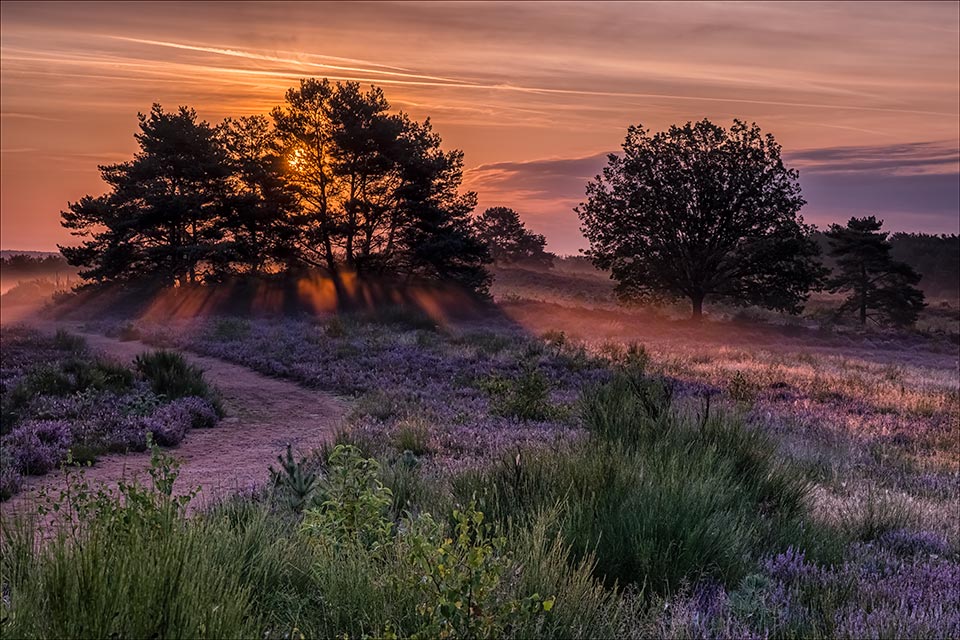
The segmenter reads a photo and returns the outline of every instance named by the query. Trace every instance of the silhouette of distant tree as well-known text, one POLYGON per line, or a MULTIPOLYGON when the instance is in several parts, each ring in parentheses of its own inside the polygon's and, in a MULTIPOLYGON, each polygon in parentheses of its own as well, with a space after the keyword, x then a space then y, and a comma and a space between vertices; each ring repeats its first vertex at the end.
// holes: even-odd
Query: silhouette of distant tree
POLYGON ((825 273, 818 260, 819 251, 799 213, 803 204, 797 172, 783 166, 779 146, 771 134, 763 135, 758 127, 736 120, 729 131, 705 119, 653 135, 640 126, 629 127, 621 155, 611 154, 603 172, 587 185, 587 201, 576 208, 591 249, 586 253, 599 268, 610 269, 621 299, 632 300, 690 299, 694 319, 701 318, 704 299, 713 298, 741 305, 751 304, 794 313, 799 312, 812 289, 818 287, 825 273))
POLYGON ((946 297, 956 300, 960 295, 960 236, 953 234, 934 235, 930 234, 897 232, 888 237, 892 247, 891 256, 910 265, 922 276, 919 286, 928 297, 946 297))
POLYGON ((59 247, 69 264, 80 267, 80 276, 95 281, 122 281, 150 277, 166 283, 196 281, 213 244, 222 232, 216 220, 223 215, 229 169, 224 151, 217 141, 214 129, 206 122, 198 122, 195 110, 182 106, 175 112, 166 112, 156 103, 148 114, 138 114, 140 131, 136 136, 140 149, 131 161, 100 167, 102 178, 110 187, 109 193, 99 197, 85 196, 62 212, 62 225, 86 240, 78 247, 59 247))
POLYGON ((861 218, 852 217, 845 227, 834 223, 825 234, 829 243, 829 255, 836 260, 835 274, 826 283, 832 293, 850 293, 840 310, 857 311, 861 324, 866 324, 868 318, 882 324, 909 326, 916 322, 919 313, 925 305, 923 292, 913 286, 920 282, 920 277, 908 264, 895 260, 891 255, 892 246, 887 238, 889 234, 881 231, 883 222, 871 216, 861 218))
POLYGON ((486 209, 474 222, 478 237, 486 244, 493 260, 500 263, 520 263, 550 268, 553 262, 553 256, 545 251, 546 240, 543 235, 533 233, 526 228, 516 211, 506 207, 493 207, 486 209))
POLYGON ((416 123, 403 114, 389 114, 389 105, 379 87, 362 92, 358 83, 333 83, 309 78, 287 92, 285 104, 272 112, 288 171, 285 179, 297 197, 299 234, 297 247, 306 260, 335 274, 343 268, 360 273, 383 271, 452 279, 474 288, 485 289, 487 278, 483 265, 488 259, 484 246, 474 237, 468 217, 477 202, 474 193, 460 194, 463 157, 460 151, 442 152, 438 135, 433 132, 429 122, 416 123))

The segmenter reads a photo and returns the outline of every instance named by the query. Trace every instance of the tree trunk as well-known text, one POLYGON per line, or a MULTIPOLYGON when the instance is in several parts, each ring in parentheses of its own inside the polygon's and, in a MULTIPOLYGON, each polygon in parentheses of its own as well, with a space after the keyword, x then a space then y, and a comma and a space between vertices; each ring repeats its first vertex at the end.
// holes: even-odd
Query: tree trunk
POLYGON ((704 296, 703 294, 696 294, 691 296, 692 306, 692 320, 699 323, 702 319, 702 311, 704 296))

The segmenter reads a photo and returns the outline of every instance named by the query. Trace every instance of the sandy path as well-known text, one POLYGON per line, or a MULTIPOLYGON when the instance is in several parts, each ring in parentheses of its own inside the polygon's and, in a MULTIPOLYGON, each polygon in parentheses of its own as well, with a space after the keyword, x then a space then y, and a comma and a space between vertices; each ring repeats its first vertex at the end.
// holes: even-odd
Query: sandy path
MULTIPOLYGON (((222 392, 226 417, 213 429, 190 430, 183 442, 169 451, 181 464, 177 494, 200 486, 201 492, 192 504, 199 506, 233 492, 251 488, 269 479, 268 468, 290 442, 302 455, 331 438, 345 411, 345 402, 331 395, 299 386, 291 382, 267 377, 244 367, 217 359, 185 352, 186 359, 204 369, 206 378, 222 392)), ((114 487, 117 480, 136 478, 148 483, 149 453, 104 456, 84 473, 91 484, 105 483, 114 487)), ((39 489, 44 488, 56 495, 64 485, 63 474, 58 471, 41 477, 27 477, 20 493, 0 505, 0 514, 34 513, 39 489)), ((136 355, 153 348, 139 341, 122 341, 69 328, 71 332, 84 336, 92 349, 121 362, 131 362, 136 355)))

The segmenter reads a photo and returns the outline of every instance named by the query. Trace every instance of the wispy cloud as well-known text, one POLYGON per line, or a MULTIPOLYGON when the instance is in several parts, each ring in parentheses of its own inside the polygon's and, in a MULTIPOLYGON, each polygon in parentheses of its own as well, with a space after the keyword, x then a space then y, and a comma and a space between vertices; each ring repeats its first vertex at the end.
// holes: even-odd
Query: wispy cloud
POLYGON ((956 30, 960 9, 956 3, 666 3, 348 3, 181 3, 5 3, 0 31, 0 90, 5 156, 1 193, 4 230, 34 228, 54 240, 66 240, 56 218, 65 201, 103 189, 94 168, 100 156, 119 159, 132 152, 137 113, 153 103, 193 105, 207 119, 268 112, 301 77, 324 77, 382 85, 393 106, 421 119, 429 116, 448 147, 464 149, 470 169, 466 181, 479 192, 482 204, 514 204, 556 249, 581 243, 572 207, 583 198, 583 185, 605 162, 601 150, 616 149, 628 125, 641 123, 655 130, 704 117, 727 124, 733 116, 756 122, 780 140, 791 163, 800 168, 811 211, 831 211, 829 197, 844 211, 852 200, 873 203, 865 179, 892 178, 876 189, 907 207, 886 189, 895 186, 931 212, 933 207, 918 190, 923 185, 949 208, 955 200, 944 177, 957 170, 956 149, 960 131, 960 43, 956 30), (29 224, 10 226, 11 218, 28 214, 29 224))
POLYGON ((929 174, 954 174, 960 171, 960 149, 956 141, 932 141, 924 142, 882 145, 852 146, 815 149, 788 152, 786 156, 790 163, 800 168, 806 173, 864 173, 906 175, 929 174))

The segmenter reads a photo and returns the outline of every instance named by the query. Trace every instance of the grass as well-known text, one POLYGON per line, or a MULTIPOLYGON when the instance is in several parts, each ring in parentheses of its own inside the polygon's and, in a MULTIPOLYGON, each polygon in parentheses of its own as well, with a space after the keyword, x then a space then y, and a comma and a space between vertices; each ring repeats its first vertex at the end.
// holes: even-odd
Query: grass
POLYGON ((218 395, 204 378, 202 369, 187 362, 181 354, 171 351, 159 350, 138 355, 134 363, 137 371, 145 380, 149 382, 154 393, 168 399, 174 399, 194 396, 209 400, 222 412, 218 395))
POLYGON ((593 637, 599 630, 612 631, 622 616, 616 597, 591 578, 589 560, 570 565, 567 546, 547 533, 550 524, 540 519, 533 529, 509 540, 471 508, 451 513, 451 528, 428 516, 404 516, 398 526, 389 516, 387 489, 374 478, 378 466, 349 447, 337 447, 327 462, 327 475, 319 495, 332 498, 307 509, 301 522, 296 514, 268 501, 235 498, 188 520, 183 513, 189 499, 173 497, 177 466, 155 447, 152 456, 152 487, 124 484, 117 495, 91 490, 75 475, 54 505, 80 511, 84 518, 38 547, 27 526, 6 526, 2 538, 2 580, 9 597, 3 601, 0 629, 5 637, 353 637, 389 635, 431 637, 593 637), (561 614, 556 603, 570 608, 561 614))
POLYGON ((733 585, 747 573, 761 554, 786 546, 790 535, 799 529, 806 510, 807 482, 802 472, 778 462, 771 441, 733 416, 719 413, 690 418, 674 407, 669 386, 660 380, 624 373, 586 393, 582 406, 583 419, 593 437, 581 445, 527 456, 520 453, 491 469, 467 474, 454 481, 454 493, 461 502, 476 496, 483 509, 500 522, 522 525, 542 510, 560 504, 563 515, 561 533, 579 559, 594 555, 596 575, 608 583, 633 584, 662 594, 677 590, 684 582, 709 577, 733 585))
MULTIPOLYGON (((305 383, 333 369, 353 386, 351 365, 370 372, 353 407, 351 427, 315 458, 280 460, 287 477, 277 489, 232 500, 170 527, 170 552, 130 536, 166 568, 144 574, 170 589, 133 591, 138 599, 152 598, 155 617, 177 620, 180 588, 201 608, 214 606, 210 590, 221 589, 230 602, 221 619, 193 617, 161 630, 168 635, 228 635, 232 637, 739 637, 953 637, 960 628, 960 607, 947 597, 959 578, 957 537, 946 509, 956 505, 952 378, 911 360, 896 365, 838 353, 781 354, 732 346, 680 348, 669 354, 660 343, 600 345, 595 359, 568 332, 554 331, 537 340, 487 330, 458 334, 344 316, 303 334, 337 356, 302 374, 275 369, 273 375, 300 375, 305 383), (205 582, 183 567, 197 555, 224 567, 223 580, 205 582), (482 439, 494 429, 532 434, 526 445, 495 448, 482 439), (380 384, 386 362, 402 368, 405 386, 380 384), (466 441, 482 459, 464 469, 455 457, 466 441), (356 445, 352 464, 331 460, 337 445, 356 445), (543 415, 552 421, 561 403, 565 430, 540 430, 543 415), (603 358, 604 371, 576 377, 571 371, 603 358), (452 392, 418 370, 465 382, 452 392), (243 605, 243 618, 230 614, 234 602, 243 605), (199 584, 182 586, 180 574, 199 584)), ((12 605, 3 611, 3 635, 81 634, 82 621, 52 600, 109 603, 107 587, 89 579, 90 593, 68 579, 69 563, 48 572, 54 560, 26 544, 3 548, 3 584, 12 605)), ((253 327, 239 339, 226 332, 215 339, 232 347, 268 335, 254 353, 304 363, 298 332, 253 327)), ((125 565, 97 559, 121 585, 127 568, 141 570, 120 539, 111 550, 125 565)), ((102 635, 160 634, 160 629, 124 625, 99 625, 102 635)), ((146 609, 141 603, 113 610, 117 616, 146 609)))

